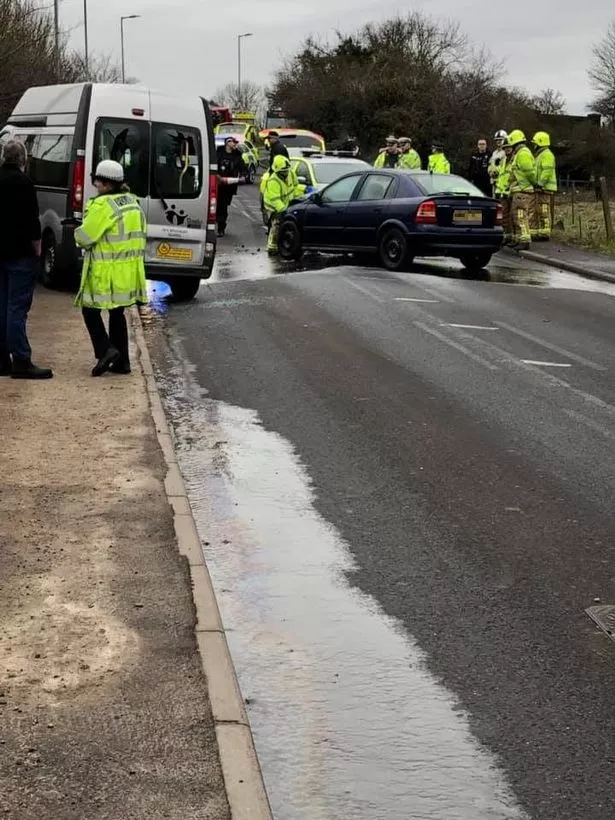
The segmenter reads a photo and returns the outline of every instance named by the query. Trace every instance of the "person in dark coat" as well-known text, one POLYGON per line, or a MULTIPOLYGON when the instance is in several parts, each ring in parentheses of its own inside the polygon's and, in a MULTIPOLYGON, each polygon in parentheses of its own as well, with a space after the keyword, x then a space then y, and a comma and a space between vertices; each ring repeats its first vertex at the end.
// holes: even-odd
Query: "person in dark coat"
POLYGON ((246 169, 242 153, 238 149, 236 140, 232 137, 227 137, 223 145, 217 149, 218 174, 217 221, 218 236, 224 236, 228 219, 228 211, 233 198, 237 192, 238 184, 224 181, 244 177, 246 169))
POLYGON ((18 141, 8 141, 4 147, 0 169, 0 374, 17 379, 47 379, 53 376, 51 369, 38 367, 32 361, 32 353, 26 330, 27 317, 32 304, 37 279, 41 249, 41 230, 36 190, 26 173, 27 153, 24 145, 18 141))
POLYGON ((492 197, 492 184, 489 173, 490 156, 488 152, 487 140, 483 139, 479 139, 477 145, 477 150, 472 156, 470 160, 468 174, 468 179, 487 196, 492 197))
POLYGON ((272 169, 273 161, 275 157, 281 155, 289 159, 289 155, 287 147, 281 142, 278 131, 270 131, 267 138, 269 139, 270 148, 269 170, 271 173, 272 169))

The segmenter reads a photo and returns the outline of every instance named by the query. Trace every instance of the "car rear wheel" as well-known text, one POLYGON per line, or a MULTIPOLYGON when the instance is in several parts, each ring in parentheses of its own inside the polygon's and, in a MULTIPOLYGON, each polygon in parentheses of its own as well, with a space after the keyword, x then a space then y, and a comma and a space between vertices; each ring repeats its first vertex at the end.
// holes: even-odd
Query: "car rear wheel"
POLYGON ((460 257, 460 261, 464 268, 469 271, 474 272, 480 271, 488 265, 493 255, 491 252, 478 252, 471 254, 466 254, 460 257))
POLYGON ((411 260, 409 252, 407 239, 403 232, 397 228, 391 228, 383 233, 378 246, 378 252, 381 263, 386 269, 393 271, 403 270, 408 265, 411 260))
POLYGON ((281 258, 289 260, 297 260, 302 256, 301 235, 298 227, 295 222, 288 220, 280 225, 278 240, 278 250, 281 258))
POLYGON ((191 301, 196 295, 200 286, 200 279, 196 277, 178 277, 176 278, 169 279, 168 283, 171 289, 174 299, 178 301, 191 301))

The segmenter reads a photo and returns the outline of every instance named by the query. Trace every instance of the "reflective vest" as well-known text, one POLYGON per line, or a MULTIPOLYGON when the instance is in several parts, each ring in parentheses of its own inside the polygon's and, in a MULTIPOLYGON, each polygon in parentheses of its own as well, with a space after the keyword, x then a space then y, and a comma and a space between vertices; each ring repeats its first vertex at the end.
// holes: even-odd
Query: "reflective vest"
POLYGON ((147 303, 147 295, 144 262, 147 233, 145 216, 136 197, 129 192, 109 195, 100 195, 88 202, 82 225, 74 231, 75 241, 78 246, 85 249, 80 288, 75 301, 76 306, 109 309, 147 303))
POLYGON ((493 184, 497 184, 497 179, 502 170, 502 166, 506 163, 506 152, 502 149, 495 149, 492 154, 489 163, 488 172, 493 184))
POLYGON ((398 167, 399 159, 399 155, 383 150, 379 154, 374 163, 374 168, 393 168, 398 167))
POLYGON ((438 153, 433 153, 429 156, 428 167, 429 172, 443 174, 447 175, 450 174, 450 164, 443 152, 436 152, 438 153))
POLYGON ((504 158, 497 167, 497 174, 494 181, 494 192, 496 196, 502 197, 506 197, 510 195, 510 162, 504 154, 504 158))
POLYGON ((277 213, 283 212, 289 205, 294 193, 294 185, 293 178, 289 175, 288 179, 285 180, 276 173, 271 173, 266 183, 263 196, 264 200, 264 207, 268 212, 277 213))
POLYGON ((507 163, 507 167, 510 175, 510 193, 528 193, 533 192, 536 179, 536 170, 535 161, 532 152, 527 146, 522 144, 513 153, 507 163))
POLYGON ((406 152, 399 155, 398 165, 397 167, 405 169, 417 170, 421 170, 421 159, 417 151, 411 148, 406 152))
POLYGON ((557 192, 557 185, 556 162, 553 152, 547 147, 539 150, 536 156, 536 182, 537 186, 547 192, 557 192))

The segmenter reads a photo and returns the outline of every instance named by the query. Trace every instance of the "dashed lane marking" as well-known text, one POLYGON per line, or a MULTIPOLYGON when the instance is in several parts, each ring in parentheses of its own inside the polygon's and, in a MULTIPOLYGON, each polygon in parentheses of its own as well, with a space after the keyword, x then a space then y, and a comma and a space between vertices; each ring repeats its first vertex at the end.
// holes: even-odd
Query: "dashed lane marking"
POLYGON ((425 324, 421 322, 415 321, 414 325, 429 334, 433 336, 464 355, 475 362, 493 371, 499 370, 498 366, 477 355, 462 345, 461 345, 425 324))
POLYGON ((569 363, 553 362, 534 360, 521 359, 520 361, 525 364, 529 365, 546 367, 550 367, 569 368, 573 366, 569 363))
POLYGON ((445 323, 440 326, 446 326, 460 329, 475 330, 496 331, 500 329, 498 327, 488 326, 483 326, 471 325, 452 323, 445 323))
POLYGON ((434 304, 439 302, 439 300, 435 299, 422 298, 410 297, 395 297, 395 301, 411 302, 426 303, 434 304))

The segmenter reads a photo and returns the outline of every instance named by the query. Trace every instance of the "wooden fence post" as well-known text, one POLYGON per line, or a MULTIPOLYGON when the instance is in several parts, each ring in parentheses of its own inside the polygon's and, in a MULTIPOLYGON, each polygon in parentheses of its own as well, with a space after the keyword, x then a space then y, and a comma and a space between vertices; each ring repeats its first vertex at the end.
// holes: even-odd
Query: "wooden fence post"
POLYGON ((611 241, 613 238, 613 225, 607 185, 605 177, 600 177, 600 190, 604 216, 606 235, 607 241, 611 241))

